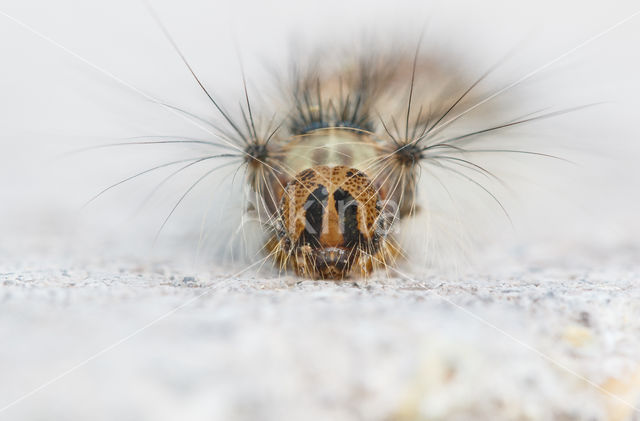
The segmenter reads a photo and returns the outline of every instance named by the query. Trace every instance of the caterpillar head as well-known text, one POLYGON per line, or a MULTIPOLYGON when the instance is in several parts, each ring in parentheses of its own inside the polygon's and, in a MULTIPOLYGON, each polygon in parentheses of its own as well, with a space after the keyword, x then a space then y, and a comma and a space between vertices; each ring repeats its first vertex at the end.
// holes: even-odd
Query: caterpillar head
POLYGON ((374 260, 384 244, 390 223, 386 206, 381 193, 367 175, 356 169, 343 166, 316 166, 299 172, 285 187, 279 208, 279 226, 277 230, 280 247, 280 260, 291 264, 298 274, 314 278, 327 279, 341 279, 347 277, 356 263, 364 274, 371 270, 371 266, 379 266, 374 260))

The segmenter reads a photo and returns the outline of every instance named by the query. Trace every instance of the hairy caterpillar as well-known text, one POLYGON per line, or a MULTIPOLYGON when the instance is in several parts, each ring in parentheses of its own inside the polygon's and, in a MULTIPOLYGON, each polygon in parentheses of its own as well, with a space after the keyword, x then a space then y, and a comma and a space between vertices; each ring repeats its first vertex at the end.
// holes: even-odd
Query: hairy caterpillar
POLYGON ((355 274, 366 277, 376 270, 392 268, 407 254, 394 236, 402 219, 411 218, 418 212, 418 187, 423 163, 428 162, 457 174, 486 192, 504 210, 503 205, 487 188, 458 169, 473 170, 485 176, 493 174, 466 156, 475 152, 518 153, 547 156, 541 153, 511 149, 469 149, 464 142, 487 133, 555 115, 559 112, 524 117, 498 125, 453 136, 440 133, 483 102, 478 98, 475 105, 460 113, 456 107, 471 96, 473 90, 489 73, 484 74, 461 93, 449 98, 459 85, 451 71, 443 69, 434 59, 421 60, 419 44, 412 58, 402 53, 369 52, 344 62, 315 56, 313 65, 301 70, 297 66, 282 101, 284 110, 267 120, 266 113, 253 106, 244 80, 244 102, 240 107, 240 117, 233 118, 208 91, 166 30, 162 28, 196 82, 223 120, 226 126, 212 125, 217 140, 191 142, 207 143, 221 152, 189 160, 177 172, 208 160, 230 160, 205 172, 191 185, 172 209, 169 217, 188 193, 204 179, 229 164, 245 169, 245 177, 250 189, 246 211, 264 232, 262 249, 281 271, 291 269, 301 276, 318 279, 343 279, 355 274), (439 81, 426 87, 418 83, 428 78, 439 81), (326 62, 339 64, 323 69, 326 62), (398 95, 405 87, 408 95, 398 95), (414 92, 419 101, 414 105, 414 92))
MULTIPOLYGON (((424 164, 447 171, 473 186, 499 207, 504 208, 496 195, 472 177, 497 178, 475 159, 467 159, 470 153, 549 155, 539 151, 489 146, 472 151, 449 142, 488 145, 482 136, 579 108, 573 107, 539 111, 531 108, 520 114, 505 112, 506 108, 492 103, 493 94, 477 94, 474 90, 486 68, 462 75, 436 52, 414 50, 415 37, 400 48, 381 48, 374 54, 365 48, 353 52, 357 58, 340 51, 333 55, 320 52, 310 60, 301 59, 302 66, 283 85, 285 92, 268 107, 257 106, 255 98, 257 92, 245 90, 241 112, 228 113, 225 105, 201 86, 219 113, 212 138, 205 141, 222 150, 181 163, 188 168, 215 160, 221 161, 220 168, 245 171, 251 193, 244 208, 249 211, 241 226, 251 217, 262 226, 261 249, 273 254, 276 266, 293 268, 300 274, 312 277, 342 278, 353 272, 368 275, 375 268, 389 268, 391 261, 403 261, 408 253, 400 238, 408 232, 402 226, 417 214, 430 212, 433 202, 417 203, 428 199, 418 192, 424 164), (299 189, 310 194, 293 206, 295 217, 286 219, 283 200, 289 197, 299 174, 315 166, 328 167, 342 165, 341 181, 332 181, 325 167, 312 171, 315 181, 299 189), (325 186, 347 182, 352 167, 363 174, 363 185, 350 192, 339 186, 325 186), (312 187, 322 193, 321 198, 308 191, 312 187), (372 202, 377 204, 367 211, 361 210, 372 202), (356 197, 361 194, 368 199, 360 203, 356 197), (466 119, 464 126, 456 125, 466 119)), ((201 124, 212 123, 207 116, 201 124)), ((442 183, 436 176, 431 182, 442 183)))
MULTIPOLYGON (((213 126, 218 139, 210 145, 228 151, 191 160, 183 168, 213 159, 241 160, 250 190, 246 210, 263 231, 262 251, 281 272, 291 269, 299 276, 317 279, 342 279, 355 275, 367 277, 376 270, 392 268, 408 254, 395 236, 402 234, 397 226, 405 219, 412 219, 420 209, 418 192, 424 164, 432 165, 457 175, 483 191, 506 213, 504 206, 492 192, 463 169, 487 177, 498 178, 469 157, 479 152, 528 154, 554 158, 548 154, 516 149, 474 148, 474 141, 489 133, 566 113, 582 107, 550 112, 535 111, 497 124, 453 134, 446 131, 459 120, 502 92, 483 98, 474 98, 474 88, 491 73, 491 69, 461 91, 462 84, 453 69, 447 69, 437 57, 422 58, 419 43, 412 57, 405 52, 362 51, 346 60, 317 53, 307 65, 294 64, 291 80, 286 84, 280 112, 268 119, 266 110, 253 107, 243 74, 244 97, 238 118, 231 116, 206 88, 159 19, 159 24, 202 91, 222 118, 224 126, 213 126), (467 100, 471 104, 460 110, 467 100)), ((226 164, 221 164, 206 172, 191 185, 185 195, 200 182, 226 164)), ((485 109, 478 113, 483 119, 492 114, 485 109)), ((180 204, 184 194, 171 212, 180 204)))

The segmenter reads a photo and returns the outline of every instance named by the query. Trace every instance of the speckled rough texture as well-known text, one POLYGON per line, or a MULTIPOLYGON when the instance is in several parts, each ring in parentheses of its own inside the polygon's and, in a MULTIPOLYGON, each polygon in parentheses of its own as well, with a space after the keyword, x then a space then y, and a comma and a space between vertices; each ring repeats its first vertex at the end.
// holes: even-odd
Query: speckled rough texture
POLYGON ((458 278, 429 275, 402 276, 344 283, 304 281, 291 277, 254 276, 247 273, 231 278, 229 267, 197 274, 174 267, 168 262, 117 257, 65 258, 41 247, 33 255, 3 243, 4 255, 14 257, 0 265, 0 408, 0 419, 17 420, 59 419, 132 420, 209 419, 242 420, 450 420, 454 419, 591 420, 639 420, 632 407, 640 406, 640 296, 638 251, 628 246, 617 251, 614 258, 597 258, 574 267, 553 262, 506 265, 490 274, 468 273, 458 278))

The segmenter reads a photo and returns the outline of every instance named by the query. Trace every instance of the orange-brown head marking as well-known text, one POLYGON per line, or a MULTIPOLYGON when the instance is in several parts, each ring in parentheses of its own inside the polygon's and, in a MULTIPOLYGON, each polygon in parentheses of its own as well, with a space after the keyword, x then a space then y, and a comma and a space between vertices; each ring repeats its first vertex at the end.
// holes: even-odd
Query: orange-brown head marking
POLYGON ((299 172, 287 185, 280 204, 280 227, 278 235, 284 243, 285 252, 290 256, 292 264, 298 273, 316 278, 331 279, 339 279, 345 277, 351 269, 352 264, 364 254, 371 256, 377 251, 383 238, 381 211, 381 195, 367 175, 356 169, 343 166, 316 166, 299 172))

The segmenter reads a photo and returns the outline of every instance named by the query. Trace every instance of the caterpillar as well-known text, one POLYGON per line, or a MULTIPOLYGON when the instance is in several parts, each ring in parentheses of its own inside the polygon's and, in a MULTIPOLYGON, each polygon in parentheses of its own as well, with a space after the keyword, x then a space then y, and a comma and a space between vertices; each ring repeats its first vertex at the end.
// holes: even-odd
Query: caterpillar
MULTIPOLYGON (((534 112, 481 128, 454 133, 458 121, 492 98, 478 98, 473 91, 491 72, 491 68, 462 90, 461 76, 434 53, 423 57, 419 41, 413 54, 400 50, 356 51, 355 55, 332 56, 330 52, 317 53, 306 63, 295 63, 278 101, 281 112, 268 119, 265 111, 252 104, 243 72, 244 97, 237 118, 232 117, 206 88, 156 15, 159 25, 199 87, 209 100, 225 125, 215 127, 219 146, 234 152, 212 155, 192 161, 185 166, 211 159, 240 159, 249 189, 245 215, 260 227, 262 240, 261 252, 281 273, 290 270, 303 278, 341 280, 351 277, 368 277, 376 271, 392 269, 409 256, 401 241, 404 221, 413 219, 421 210, 419 189, 424 165, 436 166, 461 178, 483 191, 509 216, 502 203, 490 190, 468 173, 498 179, 495 175, 470 157, 475 153, 512 153, 558 158, 545 153, 516 149, 474 148, 476 141, 484 135, 577 110, 581 107, 549 112, 534 112), (474 104, 460 109, 467 102, 474 104)), ((499 107, 489 105, 475 113, 475 119, 488 119, 499 107)), ((215 167, 200 177, 195 185, 220 167, 215 167)))
POLYGON ((436 52, 421 52, 420 36, 412 53, 408 48, 352 51, 353 55, 316 52, 306 60, 293 63, 288 80, 283 81, 280 96, 273 101, 278 105, 259 108, 252 100, 243 71, 243 95, 237 115, 232 115, 208 90, 160 20, 151 10, 158 24, 221 121, 215 124, 202 118, 216 133, 208 142, 218 152, 189 161, 179 170, 212 160, 223 161, 197 178, 173 208, 169 216, 194 187, 220 169, 230 165, 244 170, 243 178, 248 188, 242 224, 249 220, 256 222, 260 243, 256 255, 269 262, 281 273, 290 270, 302 278, 338 280, 354 277, 367 277, 380 270, 391 270, 411 257, 401 239, 406 236, 407 223, 430 207, 420 193, 424 168, 434 166, 482 191, 510 218, 498 196, 474 177, 499 178, 473 158, 478 154, 524 154, 550 158, 558 157, 545 153, 515 148, 477 147, 486 143, 485 136, 513 127, 579 110, 583 105, 562 110, 532 112, 504 119, 498 105, 486 104, 492 97, 480 97, 473 91, 500 62, 466 85, 463 77, 436 52), (459 124, 464 117, 472 113, 472 123, 459 124), (498 124, 485 124, 495 118, 503 119, 498 124), (266 109, 278 109, 270 118, 266 109))
MULTIPOLYGON (((489 74, 489 70, 456 96, 450 93, 461 85, 455 73, 434 61, 421 57, 419 44, 412 58, 402 53, 371 53, 342 62, 316 56, 313 64, 304 69, 296 67, 282 102, 283 116, 278 123, 273 116, 265 126, 266 116, 253 106, 244 80, 244 100, 239 119, 232 118, 210 94, 166 31, 165 32, 199 86, 226 123, 226 128, 216 127, 223 145, 236 151, 198 159, 186 166, 213 158, 240 158, 246 168, 246 181, 250 189, 250 200, 246 210, 251 219, 257 221, 264 234, 262 250, 281 272, 291 269, 299 276, 317 279, 344 279, 351 276, 368 277, 376 270, 393 268, 408 255, 398 239, 402 234, 400 224, 420 212, 418 187, 424 165, 435 165, 460 177, 484 191, 506 213, 504 206, 489 189, 462 170, 470 170, 483 176, 496 177, 469 156, 482 152, 527 154, 555 158, 545 153, 514 149, 473 149, 475 140, 489 133, 562 114, 582 108, 578 107, 559 111, 531 113, 496 125, 452 135, 442 132, 488 100, 473 97, 472 91, 489 74), (458 107, 465 99, 475 103, 461 112, 458 107), (426 79, 437 80, 439 85, 419 83, 426 79)), ((484 118, 497 111, 488 107, 479 115, 484 118)))
MULTIPOLYGON (((437 137, 443 130, 465 114, 449 117, 485 76, 480 78, 453 100, 446 99, 447 89, 431 86, 429 94, 423 92, 416 104, 414 96, 419 81, 429 77, 455 85, 454 77, 436 64, 421 58, 419 44, 412 59, 405 54, 372 52, 332 66, 321 66, 336 61, 318 56, 313 58, 314 66, 295 66, 284 96, 280 121, 274 116, 267 122, 265 114, 253 106, 244 80, 244 101, 240 108, 240 118, 234 119, 214 98, 201 81, 166 29, 162 28, 196 82, 223 120, 225 127, 215 126, 219 141, 214 145, 231 151, 192 160, 185 167, 211 159, 240 159, 246 168, 245 178, 250 190, 246 212, 250 219, 257 221, 264 234, 262 250, 280 271, 293 270, 297 275, 308 278, 340 280, 352 276, 368 277, 376 270, 391 268, 406 255, 395 235, 402 220, 411 218, 418 212, 417 195, 421 167, 424 162, 431 162, 455 172, 483 189, 502 206, 495 196, 479 183, 456 169, 456 164, 485 175, 491 172, 459 155, 470 152, 462 142, 480 134, 551 116, 546 114, 451 137, 437 137), (403 87, 408 91, 406 104, 398 100, 403 87)), ((215 167, 197 179, 195 185, 220 167, 215 167)), ((537 153, 512 150, 503 152, 537 153)))
MULTIPOLYGON (((470 75, 462 71, 445 52, 421 48, 422 36, 390 46, 377 40, 367 47, 314 51, 306 57, 294 60, 287 75, 280 73, 279 92, 260 102, 249 88, 243 70, 241 103, 236 112, 230 112, 205 84, 157 16, 150 11, 195 82, 212 107, 213 116, 201 117, 173 105, 161 104, 206 129, 210 135, 207 139, 179 138, 175 143, 203 145, 211 152, 195 158, 173 161, 152 167, 107 187, 91 200, 133 178, 174 164, 181 167, 169 176, 216 161, 214 166, 198 176, 173 207, 160 226, 160 232, 186 196, 198 185, 227 167, 246 187, 238 230, 245 230, 253 222, 259 245, 250 256, 270 262, 280 273, 290 271, 304 278, 336 280, 370 276, 377 271, 388 271, 411 260, 419 246, 408 245, 405 238, 417 235, 415 220, 432 216, 435 199, 425 192, 424 183, 437 183, 448 196, 451 177, 479 192, 509 218, 507 209, 485 182, 503 182, 477 158, 515 154, 550 159, 559 157, 539 150, 494 145, 486 138, 506 130, 580 110, 590 105, 581 104, 567 108, 531 110, 518 114, 509 109, 512 103, 500 104, 494 99, 528 79, 529 74, 487 95, 477 89, 508 56, 494 65, 470 75), (436 171, 441 171, 447 179, 440 179, 436 171)), ((432 236, 428 227, 421 227, 419 235, 432 236)), ((169 141, 156 139, 155 144, 169 141)))

